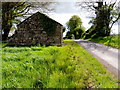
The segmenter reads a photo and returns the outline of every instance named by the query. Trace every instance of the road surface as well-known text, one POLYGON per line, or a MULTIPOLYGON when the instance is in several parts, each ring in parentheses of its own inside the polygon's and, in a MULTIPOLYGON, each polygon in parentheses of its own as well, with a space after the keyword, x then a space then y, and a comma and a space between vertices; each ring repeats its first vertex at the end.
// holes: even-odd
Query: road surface
POLYGON ((114 72, 114 75, 118 77, 118 71, 120 70, 119 61, 120 63, 119 59, 119 55, 120 51, 119 52, 120 49, 112 48, 112 47, 97 43, 91 42, 92 41, 80 40, 73 40, 75 41, 81 45, 85 49, 96 58, 97 58, 98 61, 105 65, 105 67, 109 69, 113 74, 114 72))

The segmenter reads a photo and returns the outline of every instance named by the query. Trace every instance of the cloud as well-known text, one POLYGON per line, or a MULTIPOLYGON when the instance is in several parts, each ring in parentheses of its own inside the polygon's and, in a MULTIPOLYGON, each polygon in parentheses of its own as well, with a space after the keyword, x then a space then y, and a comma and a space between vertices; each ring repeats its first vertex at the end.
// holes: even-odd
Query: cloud
POLYGON ((52 13, 48 15, 50 16, 50 17, 60 23, 65 26, 66 22, 68 22, 70 18, 74 15, 77 15, 82 19, 83 25, 86 29, 87 30, 91 25, 88 24, 90 20, 89 18, 86 18, 85 14, 84 16, 77 13, 67 13, 69 14, 65 13, 59 14, 60 13, 56 14, 58 13, 52 13))

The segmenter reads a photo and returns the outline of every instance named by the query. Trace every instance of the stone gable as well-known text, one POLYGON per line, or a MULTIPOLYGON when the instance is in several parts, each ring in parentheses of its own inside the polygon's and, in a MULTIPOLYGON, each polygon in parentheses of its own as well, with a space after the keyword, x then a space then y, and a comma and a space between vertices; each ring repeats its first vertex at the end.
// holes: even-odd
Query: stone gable
POLYGON ((39 12, 36 13, 29 17, 18 25, 17 28, 18 26, 18 30, 16 30, 14 35, 10 38, 9 43, 9 45, 33 45, 37 44, 48 45, 57 46, 61 46, 63 41, 62 36, 63 38, 63 31, 64 27, 59 23, 45 15, 39 12))

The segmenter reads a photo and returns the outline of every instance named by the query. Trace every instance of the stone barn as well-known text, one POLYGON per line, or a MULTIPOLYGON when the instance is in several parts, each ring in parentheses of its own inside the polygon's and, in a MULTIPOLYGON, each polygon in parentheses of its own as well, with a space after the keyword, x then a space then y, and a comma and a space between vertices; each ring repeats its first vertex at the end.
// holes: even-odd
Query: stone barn
POLYGON ((61 46, 63 41, 63 31, 64 27, 61 24, 50 18, 44 14, 39 12, 36 13, 29 17, 18 25, 17 28, 18 26, 18 30, 16 30, 14 35, 10 38, 9 43, 9 45, 17 46, 22 45, 34 45, 38 44, 50 46, 61 46))

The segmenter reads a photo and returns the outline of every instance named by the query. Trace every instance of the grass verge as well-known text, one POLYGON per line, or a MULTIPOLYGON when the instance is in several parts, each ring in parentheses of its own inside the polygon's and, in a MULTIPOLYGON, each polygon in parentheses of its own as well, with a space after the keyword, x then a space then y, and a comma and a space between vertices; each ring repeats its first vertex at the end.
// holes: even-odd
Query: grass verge
POLYGON ((47 47, 34 46, 30 47, 6 47, 2 49, 2 87, 5 88, 117 88, 117 80, 113 78, 111 74, 107 72, 105 68, 93 57, 75 42, 70 40, 66 40, 65 42, 66 46, 60 47, 53 46, 47 47))
POLYGON ((91 41, 102 44, 114 47, 115 48, 116 48, 120 49, 120 35, 110 35, 112 36, 102 37, 101 37, 93 39, 86 39, 90 41, 91 41))

